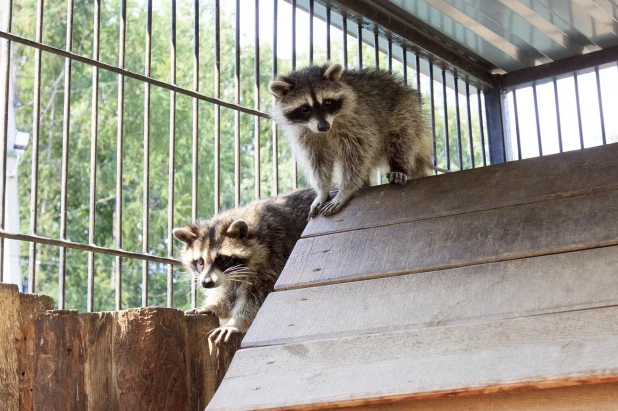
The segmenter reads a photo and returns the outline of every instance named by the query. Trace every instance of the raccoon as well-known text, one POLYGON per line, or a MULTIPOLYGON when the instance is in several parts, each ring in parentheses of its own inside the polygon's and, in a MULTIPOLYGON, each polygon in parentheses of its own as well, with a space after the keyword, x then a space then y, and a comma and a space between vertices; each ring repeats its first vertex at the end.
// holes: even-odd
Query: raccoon
POLYGON ((426 176, 431 173, 432 145, 430 130, 422 110, 421 96, 418 92, 404 85, 400 79, 387 72, 376 69, 344 70, 340 64, 327 63, 321 66, 310 66, 276 78, 269 86, 275 100, 272 117, 281 128, 312 185, 318 194, 310 209, 309 219, 319 214, 327 216, 337 212, 359 188, 369 185, 371 172, 376 169, 388 171, 387 177, 390 183, 403 184, 409 179, 426 176), (333 176, 339 181, 339 191, 333 199, 328 201, 333 176))
POLYGON ((209 337, 209 344, 219 344, 222 340, 227 342, 233 333, 246 333, 267 295, 271 292, 295 244, 300 237, 307 223, 307 214, 316 195, 312 188, 304 188, 276 197, 256 201, 244 207, 226 210, 207 220, 199 220, 185 227, 173 229, 174 236, 184 244, 181 253, 181 259, 187 271, 199 279, 205 298, 205 306, 189 312, 216 315, 220 320, 220 327, 212 331, 209 337))

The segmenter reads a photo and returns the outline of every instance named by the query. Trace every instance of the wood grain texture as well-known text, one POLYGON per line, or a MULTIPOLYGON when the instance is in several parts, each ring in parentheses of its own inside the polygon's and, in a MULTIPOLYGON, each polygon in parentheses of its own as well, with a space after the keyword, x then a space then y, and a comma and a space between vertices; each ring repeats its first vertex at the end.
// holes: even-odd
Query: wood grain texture
POLYGON ((591 195, 568 198, 440 218, 301 239, 297 243, 275 287, 279 290, 331 283, 443 269, 618 244, 618 224, 607 223, 618 220, 618 191, 608 191, 591 195))
POLYGON ((84 370, 84 384, 88 397, 88 410, 110 410, 119 408, 117 394, 113 379, 112 356, 113 334, 115 322, 114 314, 110 312, 89 313, 79 314, 85 359, 84 370))
POLYGON ((393 403, 345 408, 346 411, 359 410, 368 411, 372 410, 395 411, 486 411, 616 411, 618 402, 618 383, 606 383, 547 389, 520 390, 480 395, 457 396, 452 398, 422 399, 403 401, 393 403))
POLYGON ((270 294, 262 307, 243 341, 243 347, 277 344, 382 332, 420 329, 430 327, 527 316, 579 309, 618 305, 618 246, 609 247, 424 273, 283 291, 270 294))
POLYGON ((84 350, 81 338, 80 325, 77 311, 69 310, 55 310, 45 312, 38 315, 35 326, 35 371, 33 389, 33 396, 34 410, 56 410, 79 411, 88 409, 88 401, 84 385, 84 350))
POLYGON ((33 390, 35 367, 35 322, 38 315, 43 312, 53 309, 54 303, 52 298, 48 296, 36 294, 19 293, 20 309, 20 326, 21 334, 19 339, 16 343, 16 348, 19 367, 18 373, 19 381, 20 403, 20 410, 27 410, 29 411, 33 409, 33 390))
POLYGON ((15 345, 16 341, 20 339, 21 333, 20 329, 19 302, 18 288, 16 285, 0 283, 0 395, 0 409, 13 410, 19 409, 19 397, 20 391, 18 375, 18 371, 19 367, 17 353, 15 345))
POLYGON ((114 385, 118 398, 118 410, 186 410, 188 399, 188 388, 186 358, 186 332, 183 312, 174 308, 152 308, 130 309, 116 313, 116 321, 113 337, 112 357, 114 374, 114 385))
POLYGON ((475 394, 520 388, 555 387, 589 383, 618 381, 618 308, 613 307, 458 326, 428 328, 419 331, 379 334, 311 342, 244 349, 238 352, 224 380, 207 409, 212 410, 284 409, 306 408, 311 409, 371 404, 429 396, 438 397, 461 393, 475 394))
POLYGON ((315 236, 335 232, 366 228, 490 209, 618 188, 618 144, 615 144, 501 164, 428 178, 409 181, 405 186, 385 185, 376 186, 361 190, 340 212, 328 218, 320 217, 312 219, 303 233, 303 237, 315 236))

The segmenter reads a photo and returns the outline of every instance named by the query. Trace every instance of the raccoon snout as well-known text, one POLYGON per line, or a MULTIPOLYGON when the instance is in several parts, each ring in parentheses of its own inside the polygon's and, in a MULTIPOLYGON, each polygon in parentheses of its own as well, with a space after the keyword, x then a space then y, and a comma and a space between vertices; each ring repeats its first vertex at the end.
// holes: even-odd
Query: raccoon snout
POLYGON ((201 283, 203 288, 213 288, 215 285, 214 281, 210 278, 206 277, 202 279, 201 283))
POLYGON ((317 127, 319 132, 325 132, 329 130, 330 128, 330 124, 327 122, 323 120, 321 120, 320 122, 319 120, 317 127))

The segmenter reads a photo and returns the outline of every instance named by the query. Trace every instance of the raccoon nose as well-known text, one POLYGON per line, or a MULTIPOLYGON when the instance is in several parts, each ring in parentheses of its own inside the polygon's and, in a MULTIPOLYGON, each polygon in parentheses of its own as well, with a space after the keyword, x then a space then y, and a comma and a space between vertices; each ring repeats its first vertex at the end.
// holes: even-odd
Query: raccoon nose
POLYGON ((210 278, 203 278, 201 282, 203 288, 213 288, 215 284, 213 280, 210 278))
POLYGON ((330 129, 330 125, 328 122, 321 120, 323 121, 319 121, 317 127, 320 132, 325 132, 329 130, 330 129))

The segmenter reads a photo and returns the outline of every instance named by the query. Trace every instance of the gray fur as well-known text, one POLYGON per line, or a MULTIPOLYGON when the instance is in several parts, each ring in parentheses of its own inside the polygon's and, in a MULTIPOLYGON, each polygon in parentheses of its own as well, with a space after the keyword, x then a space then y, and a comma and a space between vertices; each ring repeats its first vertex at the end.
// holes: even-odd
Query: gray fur
POLYGON ((220 319, 221 327, 210 337, 218 335, 216 343, 227 333, 226 342, 232 332, 245 333, 249 327, 267 295, 271 292, 295 244, 300 237, 307 223, 307 216, 312 202, 315 198, 315 192, 309 187, 276 197, 256 201, 244 207, 226 210, 207 220, 199 220, 185 227, 174 229, 174 235, 184 243, 181 256, 185 269, 198 278, 200 283, 214 281, 214 288, 204 288, 205 306, 193 312, 214 314, 220 319), (225 256, 244 260, 242 267, 236 267, 225 272, 216 267, 225 256))
POLYGON ((302 167, 318 195, 311 208, 310 217, 320 214, 327 215, 334 213, 360 188, 369 184, 371 172, 377 169, 389 170, 387 177, 391 183, 404 184, 408 178, 415 178, 431 175, 431 137, 430 130, 422 110, 421 98, 418 92, 404 85, 400 79, 385 71, 371 69, 339 71, 340 66, 328 63, 322 66, 310 66, 276 78, 271 89, 275 99, 272 117, 283 130, 288 142, 296 153, 302 167), (305 104, 314 109, 317 98, 319 107, 327 99, 341 99, 342 103, 338 111, 302 120, 290 119, 293 111, 305 104), (339 192, 332 200, 327 202, 331 183, 334 177, 339 181, 339 192), (330 125, 329 131, 319 132, 318 127, 325 128, 323 120, 330 125))

